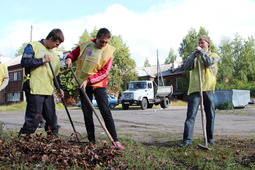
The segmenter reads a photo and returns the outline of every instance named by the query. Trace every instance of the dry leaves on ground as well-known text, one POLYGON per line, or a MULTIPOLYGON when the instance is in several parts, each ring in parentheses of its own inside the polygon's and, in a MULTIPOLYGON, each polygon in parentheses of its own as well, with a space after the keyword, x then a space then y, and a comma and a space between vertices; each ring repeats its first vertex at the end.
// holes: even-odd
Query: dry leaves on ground
POLYGON ((18 138, 11 137, 3 139, 0 139, 0 166, 7 165, 14 166, 17 164, 22 164, 28 167, 30 167, 36 164, 52 165, 58 168, 62 169, 74 166, 90 169, 98 167, 102 167, 116 169, 125 169, 127 168, 125 164, 121 162, 115 162, 115 158, 122 155, 114 147, 110 146, 105 143, 102 147, 93 146, 88 142, 81 142, 71 143, 67 140, 51 137, 44 137, 40 134, 30 136, 26 136, 18 138))

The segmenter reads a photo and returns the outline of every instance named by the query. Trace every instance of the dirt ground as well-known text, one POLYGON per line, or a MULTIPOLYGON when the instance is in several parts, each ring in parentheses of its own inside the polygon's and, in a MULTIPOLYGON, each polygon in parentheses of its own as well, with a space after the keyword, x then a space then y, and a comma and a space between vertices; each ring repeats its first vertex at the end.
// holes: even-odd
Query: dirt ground
MULTIPOLYGON (((113 109, 112 112, 114 118, 117 131, 119 137, 130 137, 135 140, 141 142, 150 142, 178 140, 182 139, 183 128, 187 110, 186 106, 171 106, 167 109, 163 109, 158 106, 151 109, 143 110, 139 108, 130 108, 129 110, 113 109)), ((242 109, 235 109, 224 111, 216 111, 215 130, 215 140, 228 136, 232 137, 236 136, 241 137, 255 136, 255 105, 250 105, 242 109)), ((3 130, 6 131, 19 131, 23 124, 25 111, 15 111, 11 112, 0 112, 0 121, 4 123, 3 130)), ((69 110, 77 132, 81 133, 81 135, 86 139, 86 131, 82 112, 80 108, 70 109, 69 110)), ((60 133, 68 135, 73 132, 69 119, 64 109, 57 109, 58 118, 58 122, 61 126, 60 133)), ((198 110, 193 137, 202 138, 201 112, 198 110)), ((94 116, 94 120, 96 128, 96 137, 106 136, 97 119, 94 116)), ((39 127, 38 131, 43 131, 39 127)), ((99 109, 96 113, 100 114, 99 109)))

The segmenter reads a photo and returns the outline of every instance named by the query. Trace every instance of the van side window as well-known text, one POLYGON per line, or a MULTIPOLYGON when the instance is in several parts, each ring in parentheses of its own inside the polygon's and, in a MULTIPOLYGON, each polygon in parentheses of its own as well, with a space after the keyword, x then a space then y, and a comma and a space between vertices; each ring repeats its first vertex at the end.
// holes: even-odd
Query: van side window
POLYGON ((152 84, 150 83, 148 83, 148 87, 149 89, 152 88, 152 84))

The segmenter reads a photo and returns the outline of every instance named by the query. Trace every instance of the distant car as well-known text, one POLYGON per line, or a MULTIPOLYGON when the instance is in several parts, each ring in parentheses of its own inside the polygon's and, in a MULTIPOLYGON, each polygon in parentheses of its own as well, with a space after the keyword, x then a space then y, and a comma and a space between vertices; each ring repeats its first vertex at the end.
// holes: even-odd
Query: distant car
MULTIPOLYGON (((108 106, 111 110, 112 109, 118 105, 119 105, 119 102, 117 98, 113 96, 109 95, 107 95, 108 97, 108 106)), ((97 107, 97 103, 94 96, 93 95, 92 103, 94 107, 97 107)), ((79 107, 81 107, 81 102, 78 102, 77 105, 79 107)))

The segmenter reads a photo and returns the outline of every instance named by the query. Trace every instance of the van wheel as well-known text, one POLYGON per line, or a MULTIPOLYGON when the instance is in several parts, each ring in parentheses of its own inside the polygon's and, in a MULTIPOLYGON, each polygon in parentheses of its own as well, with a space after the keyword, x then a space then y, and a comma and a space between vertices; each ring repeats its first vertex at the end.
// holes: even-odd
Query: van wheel
POLYGON ((168 108, 169 107, 169 103, 170 103, 168 98, 164 97, 160 104, 161 107, 164 108, 168 108))
POLYGON ((123 111, 124 110, 128 110, 129 109, 129 105, 127 104, 122 104, 123 111))
POLYGON ((143 98, 141 102, 141 108, 142 110, 146 110, 148 106, 148 103, 146 98, 143 98))

